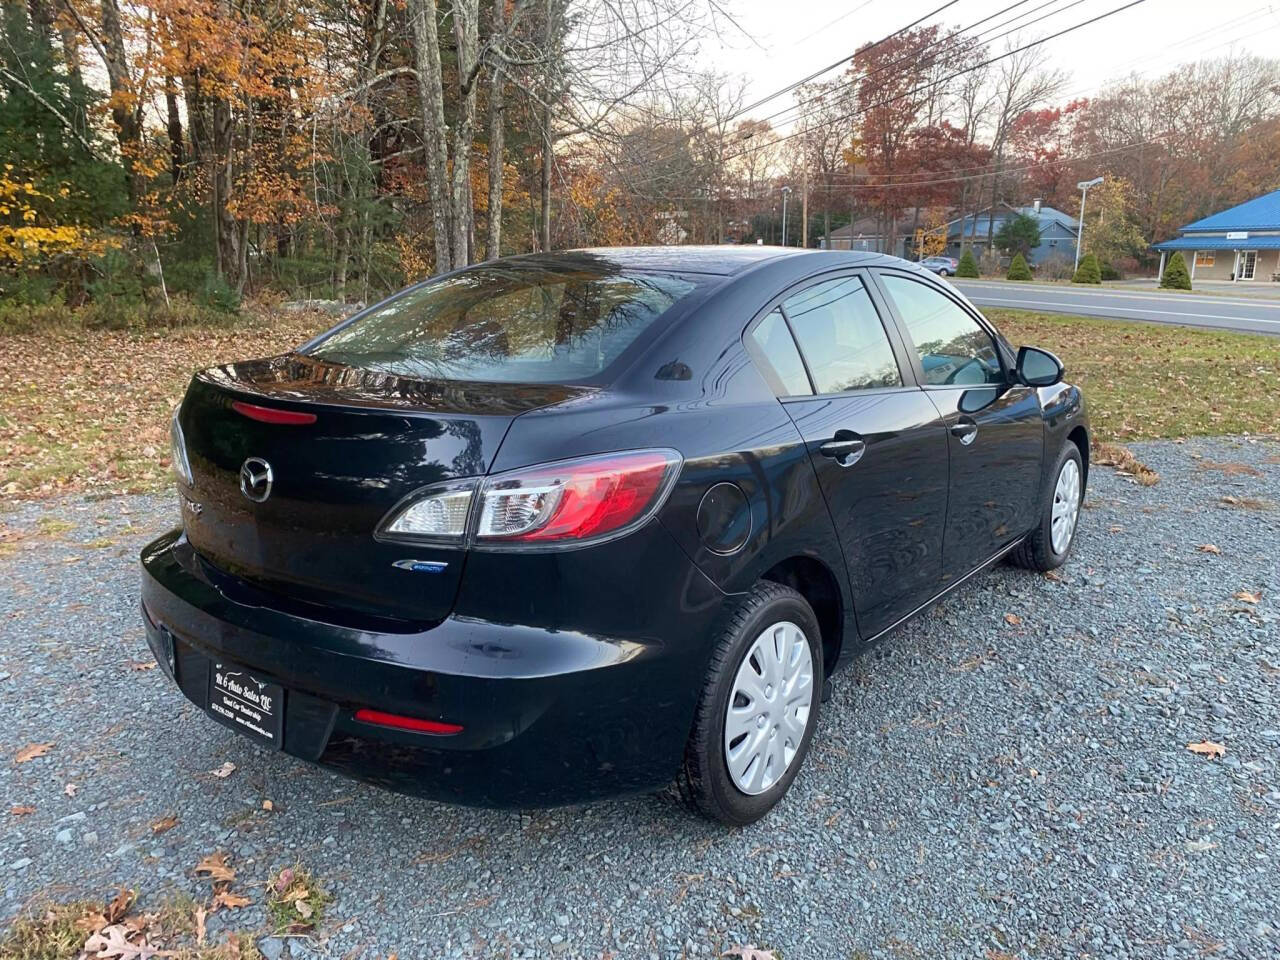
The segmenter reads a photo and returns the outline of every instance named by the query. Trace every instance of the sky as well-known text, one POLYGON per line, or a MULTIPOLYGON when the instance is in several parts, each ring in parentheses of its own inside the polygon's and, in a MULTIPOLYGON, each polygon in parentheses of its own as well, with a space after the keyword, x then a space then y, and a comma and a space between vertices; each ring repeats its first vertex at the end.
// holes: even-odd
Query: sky
MULTIPOLYGON (((1273 56, 1280 50, 1280 0, 1242 0, 1221 6, 1205 0, 1147 0, 1104 20, 1047 42, 1044 46, 1051 64, 1071 74, 1062 101, 1092 94, 1109 79, 1135 71, 1146 76, 1159 76, 1180 63, 1227 54, 1232 49, 1273 56)), ((746 104, 760 99, 826 65, 848 56, 859 46, 888 35, 942 5, 945 0, 728 0, 726 7, 743 31, 723 30, 720 42, 713 38, 702 44, 702 56, 719 72, 746 78, 746 104)), ((1022 44, 1126 5, 1130 0, 1026 0, 1006 13, 993 17, 1015 0, 956 0, 947 10, 924 22, 966 27, 991 16, 968 33, 987 33, 996 48, 1007 42, 998 37, 1009 30, 1022 44)), ((793 103, 786 95, 750 111, 748 115, 762 118, 793 103)), ((835 70, 822 79, 835 79, 843 71, 835 70)))

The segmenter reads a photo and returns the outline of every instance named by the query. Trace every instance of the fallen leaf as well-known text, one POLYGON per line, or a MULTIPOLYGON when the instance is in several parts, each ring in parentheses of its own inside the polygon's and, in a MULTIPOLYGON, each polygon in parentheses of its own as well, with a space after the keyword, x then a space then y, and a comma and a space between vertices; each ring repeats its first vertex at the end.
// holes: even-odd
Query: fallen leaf
POLYGON ((1197 743, 1187 743, 1187 749, 1197 754, 1213 758, 1214 757, 1220 758, 1225 755, 1226 749, 1224 745, 1219 743, 1208 741, 1204 741, 1197 743))
POLYGON ((1109 527, 1108 532, 1112 534, 1115 534, 1123 532, 1124 526, 1116 524, 1109 527))
POLYGON ((283 894, 292 883, 295 875, 293 868, 285 868, 280 871, 273 885, 274 889, 277 894, 283 894))
POLYGON ((261 808, 265 811, 270 812, 274 810, 273 802, 269 799, 265 799, 262 801, 261 808))
POLYGON ((135 891, 121 888, 116 895, 107 905, 104 912, 107 924, 115 924, 121 922, 128 913, 136 898, 135 891))
POLYGON ((236 769, 236 765, 228 760, 222 764, 218 769, 209 772, 215 777, 220 779, 224 779, 230 776, 236 769))
POLYGON ((299 915, 305 919, 309 919, 313 912, 313 908, 307 903, 305 899, 299 899, 295 901, 295 907, 299 915))
POLYGON ((128 939, 130 931, 123 924, 113 924, 91 935, 86 941, 83 947, 83 957, 99 960, 147 960, 154 957, 173 957, 178 955, 175 951, 159 950, 148 945, 145 940, 136 944, 128 939))
POLYGON ((1255 605, 1259 603, 1261 599, 1260 594, 1242 590, 1233 594, 1233 598, 1248 604, 1255 605))
POLYGON ((130 662, 130 669, 134 671, 147 671, 155 668, 158 664, 154 660, 150 661, 130 662))
POLYGON ((1022 624, 1022 619, 1017 615, 1013 613, 1005 613, 1004 620, 1008 625, 1017 626, 1022 624))
POLYGON ((1204 838, 1194 840, 1186 841, 1185 848, 1190 852, 1202 853, 1217 848, 1219 844, 1204 838))
POLYGON ((778 960, 776 953, 771 949, 763 949, 749 944, 745 946, 734 945, 727 950, 722 956, 727 957, 733 956, 738 957, 742 960, 778 960))
POLYGON ((78 790, 78 786, 73 783, 67 783, 64 787, 64 794, 69 797, 74 797, 78 790))
POLYGON ((170 830, 176 826, 178 822, 178 818, 173 814, 151 822, 151 828, 154 834, 161 834, 170 830))
POLYGON ((226 855, 220 851, 204 857, 197 865, 194 871, 197 875, 206 874, 215 883, 232 881, 236 875, 235 870, 227 865, 226 855))
POLYGON ((213 909, 216 910, 220 908, 232 909, 236 909, 247 906, 251 903, 250 898, 224 890, 217 893, 214 898, 213 903, 213 909))
POLYGON ((197 945, 202 947, 205 943, 206 937, 206 922, 208 911, 201 905, 197 905, 194 911, 195 929, 197 945))
POLYGON ((1203 553, 1214 554, 1221 554, 1221 549, 1217 546, 1211 543, 1206 543, 1199 546, 1198 550, 1203 553))
POLYGON ((32 743, 18 751, 13 761, 18 764, 25 763, 33 759, 41 757, 47 754, 54 746, 54 742, 45 742, 41 743, 32 743))
POLYGON ((29 815, 36 812, 36 807, 27 805, 17 805, 10 808, 10 815, 17 817, 29 815))

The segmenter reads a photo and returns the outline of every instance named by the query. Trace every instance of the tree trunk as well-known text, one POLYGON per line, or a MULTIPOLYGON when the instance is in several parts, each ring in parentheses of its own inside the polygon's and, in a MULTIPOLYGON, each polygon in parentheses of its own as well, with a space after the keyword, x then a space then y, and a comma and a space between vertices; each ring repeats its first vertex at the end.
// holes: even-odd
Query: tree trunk
POLYGON ((211 141, 210 148, 212 167, 211 184, 215 234, 216 258, 218 273, 238 292, 242 291, 245 280, 241 272, 242 255, 240 227, 229 207, 233 178, 234 122, 230 101, 222 96, 213 102, 211 141))
POLYGON ((539 127, 541 136, 540 206, 540 244, 543 252, 551 248, 551 166, 553 162, 552 115, 551 104, 555 79, 552 49, 556 34, 555 20, 556 0, 545 0, 545 24, 543 56, 545 60, 543 95, 539 127))
POLYGON ((178 104, 176 79, 171 75, 166 75, 164 81, 164 90, 166 106, 167 122, 166 126, 170 147, 171 170, 172 182, 176 185, 181 179, 185 162, 185 150, 182 125, 178 104))
POLYGON ((409 9, 412 22, 414 56, 423 116, 423 136, 426 147, 428 191, 431 203, 435 251, 435 269, 437 273, 448 271, 453 263, 449 214, 447 138, 448 130, 444 113, 443 86, 438 33, 436 0, 411 0, 409 9))
MULTIPOLYGON (((485 247, 485 258, 491 260, 501 256, 501 240, 504 162, 504 84, 501 61, 495 58, 490 78, 488 129, 488 205, 485 247)), ((493 35, 502 35, 505 30, 505 0, 493 0, 493 35)))
POLYGON ((129 75, 119 7, 116 0, 101 0, 101 24, 104 59, 111 93, 110 110, 123 163, 127 190, 131 206, 135 206, 142 190, 135 166, 139 157, 141 128, 137 111, 137 102, 129 75))
POLYGON ((457 49, 457 69, 460 82, 458 112, 454 135, 451 205, 451 216, 453 229, 452 266, 456 269, 471 263, 474 243, 474 215, 470 177, 470 163, 474 134, 476 99, 479 0, 453 0, 452 9, 457 49))

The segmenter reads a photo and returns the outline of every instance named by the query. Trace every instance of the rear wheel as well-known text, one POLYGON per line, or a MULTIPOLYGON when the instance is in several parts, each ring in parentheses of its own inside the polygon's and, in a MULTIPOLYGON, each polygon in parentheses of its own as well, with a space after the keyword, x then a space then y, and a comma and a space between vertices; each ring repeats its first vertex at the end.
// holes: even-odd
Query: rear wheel
POLYGON ((1026 568, 1047 571, 1062 565, 1068 556, 1077 530, 1083 490, 1083 472, 1081 455, 1075 443, 1067 442, 1057 458, 1043 503, 1037 527, 1010 555, 1013 562, 1026 568))
POLYGON ((818 718, 823 680, 819 627, 811 607, 798 592, 779 584, 761 581, 739 605, 717 640, 676 785, 685 802, 703 814, 726 824, 743 825, 759 819, 781 799, 797 775, 809 746, 818 718))
POLYGON ((950 275, 950 270, 943 268, 938 271, 938 276, 946 277, 950 275))

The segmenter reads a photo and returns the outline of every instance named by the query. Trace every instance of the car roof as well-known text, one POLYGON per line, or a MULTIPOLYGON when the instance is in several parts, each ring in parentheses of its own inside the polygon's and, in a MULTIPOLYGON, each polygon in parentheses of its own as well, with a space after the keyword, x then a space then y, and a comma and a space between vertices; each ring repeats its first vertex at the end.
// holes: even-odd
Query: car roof
MULTIPOLYGON (((816 254, 820 251, 801 248, 748 244, 725 244, 719 245, 647 246, 588 248, 568 251, 557 256, 570 257, 576 254, 610 261, 621 268, 714 274, 727 276, 737 274, 765 262, 816 254)), ((881 255, 856 251, 832 251, 840 253, 850 263, 875 259, 881 255)))

